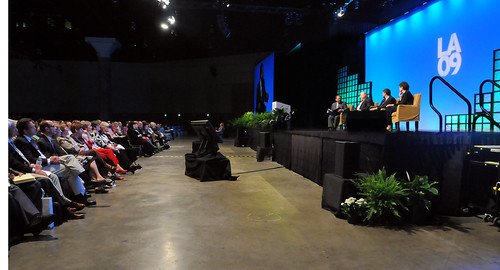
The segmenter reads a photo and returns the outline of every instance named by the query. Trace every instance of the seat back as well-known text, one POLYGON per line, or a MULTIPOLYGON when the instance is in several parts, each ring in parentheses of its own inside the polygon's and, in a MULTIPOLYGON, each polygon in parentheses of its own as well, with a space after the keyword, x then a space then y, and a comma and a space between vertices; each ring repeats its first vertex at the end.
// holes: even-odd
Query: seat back
POLYGON ((422 95, 423 94, 414 94, 413 97, 414 98, 413 105, 417 106, 419 109, 419 113, 420 111, 420 106, 422 95))

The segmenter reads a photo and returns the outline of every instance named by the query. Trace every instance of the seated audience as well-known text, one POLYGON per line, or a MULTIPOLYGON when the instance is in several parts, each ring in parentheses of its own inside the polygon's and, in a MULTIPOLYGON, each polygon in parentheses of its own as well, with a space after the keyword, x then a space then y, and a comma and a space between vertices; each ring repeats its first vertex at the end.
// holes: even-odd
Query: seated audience
POLYGON ((130 121, 128 127, 127 134, 132 145, 137 145, 142 147, 142 151, 144 155, 144 156, 148 157, 151 156, 157 151, 157 147, 152 144, 150 140, 146 137, 144 137, 142 133, 139 129, 139 122, 137 121, 130 121))
POLYGON ((85 196, 86 192, 83 182, 79 175, 85 171, 76 158, 70 155, 60 157, 55 155, 51 156, 46 156, 40 151, 37 143, 32 136, 36 134, 36 131, 34 121, 28 118, 23 118, 18 121, 16 125, 19 135, 14 142, 17 148, 20 150, 30 163, 37 164, 37 160, 40 160, 44 170, 49 171, 57 175, 59 179, 64 178, 67 182, 71 189, 70 198, 75 201, 87 205, 96 205, 95 201, 90 200, 85 196), (62 158, 64 162, 60 162, 62 158))

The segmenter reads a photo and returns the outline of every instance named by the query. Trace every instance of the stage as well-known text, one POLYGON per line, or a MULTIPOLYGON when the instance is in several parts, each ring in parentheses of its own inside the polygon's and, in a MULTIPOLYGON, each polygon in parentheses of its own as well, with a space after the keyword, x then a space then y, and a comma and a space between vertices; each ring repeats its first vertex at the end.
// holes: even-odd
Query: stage
MULTIPOLYGON (((319 185, 323 184, 324 174, 336 172, 336 166, 348 167, 352 165, 354 171, 358 173, 372 173, 384 167, 390 173, 397 173, 398 178, 406 178, 407 171, 412 175, 428 175, 432 181, 439 181, 440 200, 438 204, 438 212, 445 214, 457 214, 460 208, 464 203, 464 193, 471 184, 469 178, 469 153, 474 145, 500 145, 500 133, 457 133, 407 132, 392 133, 380 132, 367 132, 296 130, 294 131, 276 131, 270 132, 271 142, 274 147, 274 160, 285 167, 311 180, 319 185), (354 156, 354 164, 344 164, 343 159, 352 160, 354 156), (354 153, 348 149, 354 149, 354 153)), ((250 130, 250 147, 255 150, 259 146, 260 130, 250 130)))

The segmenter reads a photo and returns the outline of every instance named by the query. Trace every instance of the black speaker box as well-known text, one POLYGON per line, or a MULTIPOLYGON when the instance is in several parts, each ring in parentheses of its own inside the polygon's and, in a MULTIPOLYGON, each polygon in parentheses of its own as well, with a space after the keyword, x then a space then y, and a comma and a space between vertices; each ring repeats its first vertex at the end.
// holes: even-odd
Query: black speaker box
POLYGON ((356 142, 346 141, 336 141, 335 164, 334 173, 342 178, 352 178, 354 173, 358 171, 359 169, 360 144, 356 142))
POLYGON ((356 189, 354 185, 351 180, 340 177, 334 174, 325 174, 323 182, 322 203, 322 208, 331 211, 335 216, 340 217, 344 216, 340 212, 341 203, 345 201, 347 198, 356 196, 356 189))
POLYGON ((259 140, 260 144, 259 144, 261 148, 267 148, 271 147, 270 132, 259 132, 259 140))

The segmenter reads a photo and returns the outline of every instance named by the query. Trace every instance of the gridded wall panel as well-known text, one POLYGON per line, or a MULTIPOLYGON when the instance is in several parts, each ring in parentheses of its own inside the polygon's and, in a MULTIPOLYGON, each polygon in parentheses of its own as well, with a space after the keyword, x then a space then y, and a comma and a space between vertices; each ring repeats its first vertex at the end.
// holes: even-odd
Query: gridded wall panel
POLYGON ((360 101, 359 95, 362 91, 367 92, 371 98, 371 92, 372 82, 358 83, 358 74, 348 75, 348 66, 338 69, 338 75, 337 94, 341 96, 343 101, 347 103, 347 105, 352 105, 357 106, 360 101))
MULTIPOLYGON (((488 93, 483 93, 483 98, 484 102, 483 105, 484 109, 492 113, 495 121, 500 122, 500 88, 493 86, 492 88, 492 92, 488 93)), ((467 115, 446 115, 445 120, 445 131, 467 131, 467 126, 468 122, 467 115)), ((493 74, 493 81, 500 85, 500 49, 494 51, 493 74)), ((490 131, 492 126, 495 132, 500 132, 500 129, 491 125, 489 121, 484 117, 480 117, 477 121, 475 127, 476 131, 490 131)), ((479 104, 480 102, 480 95, 475 93, 474 100, 474 113, 478 113, 482 111, 479 104)))

